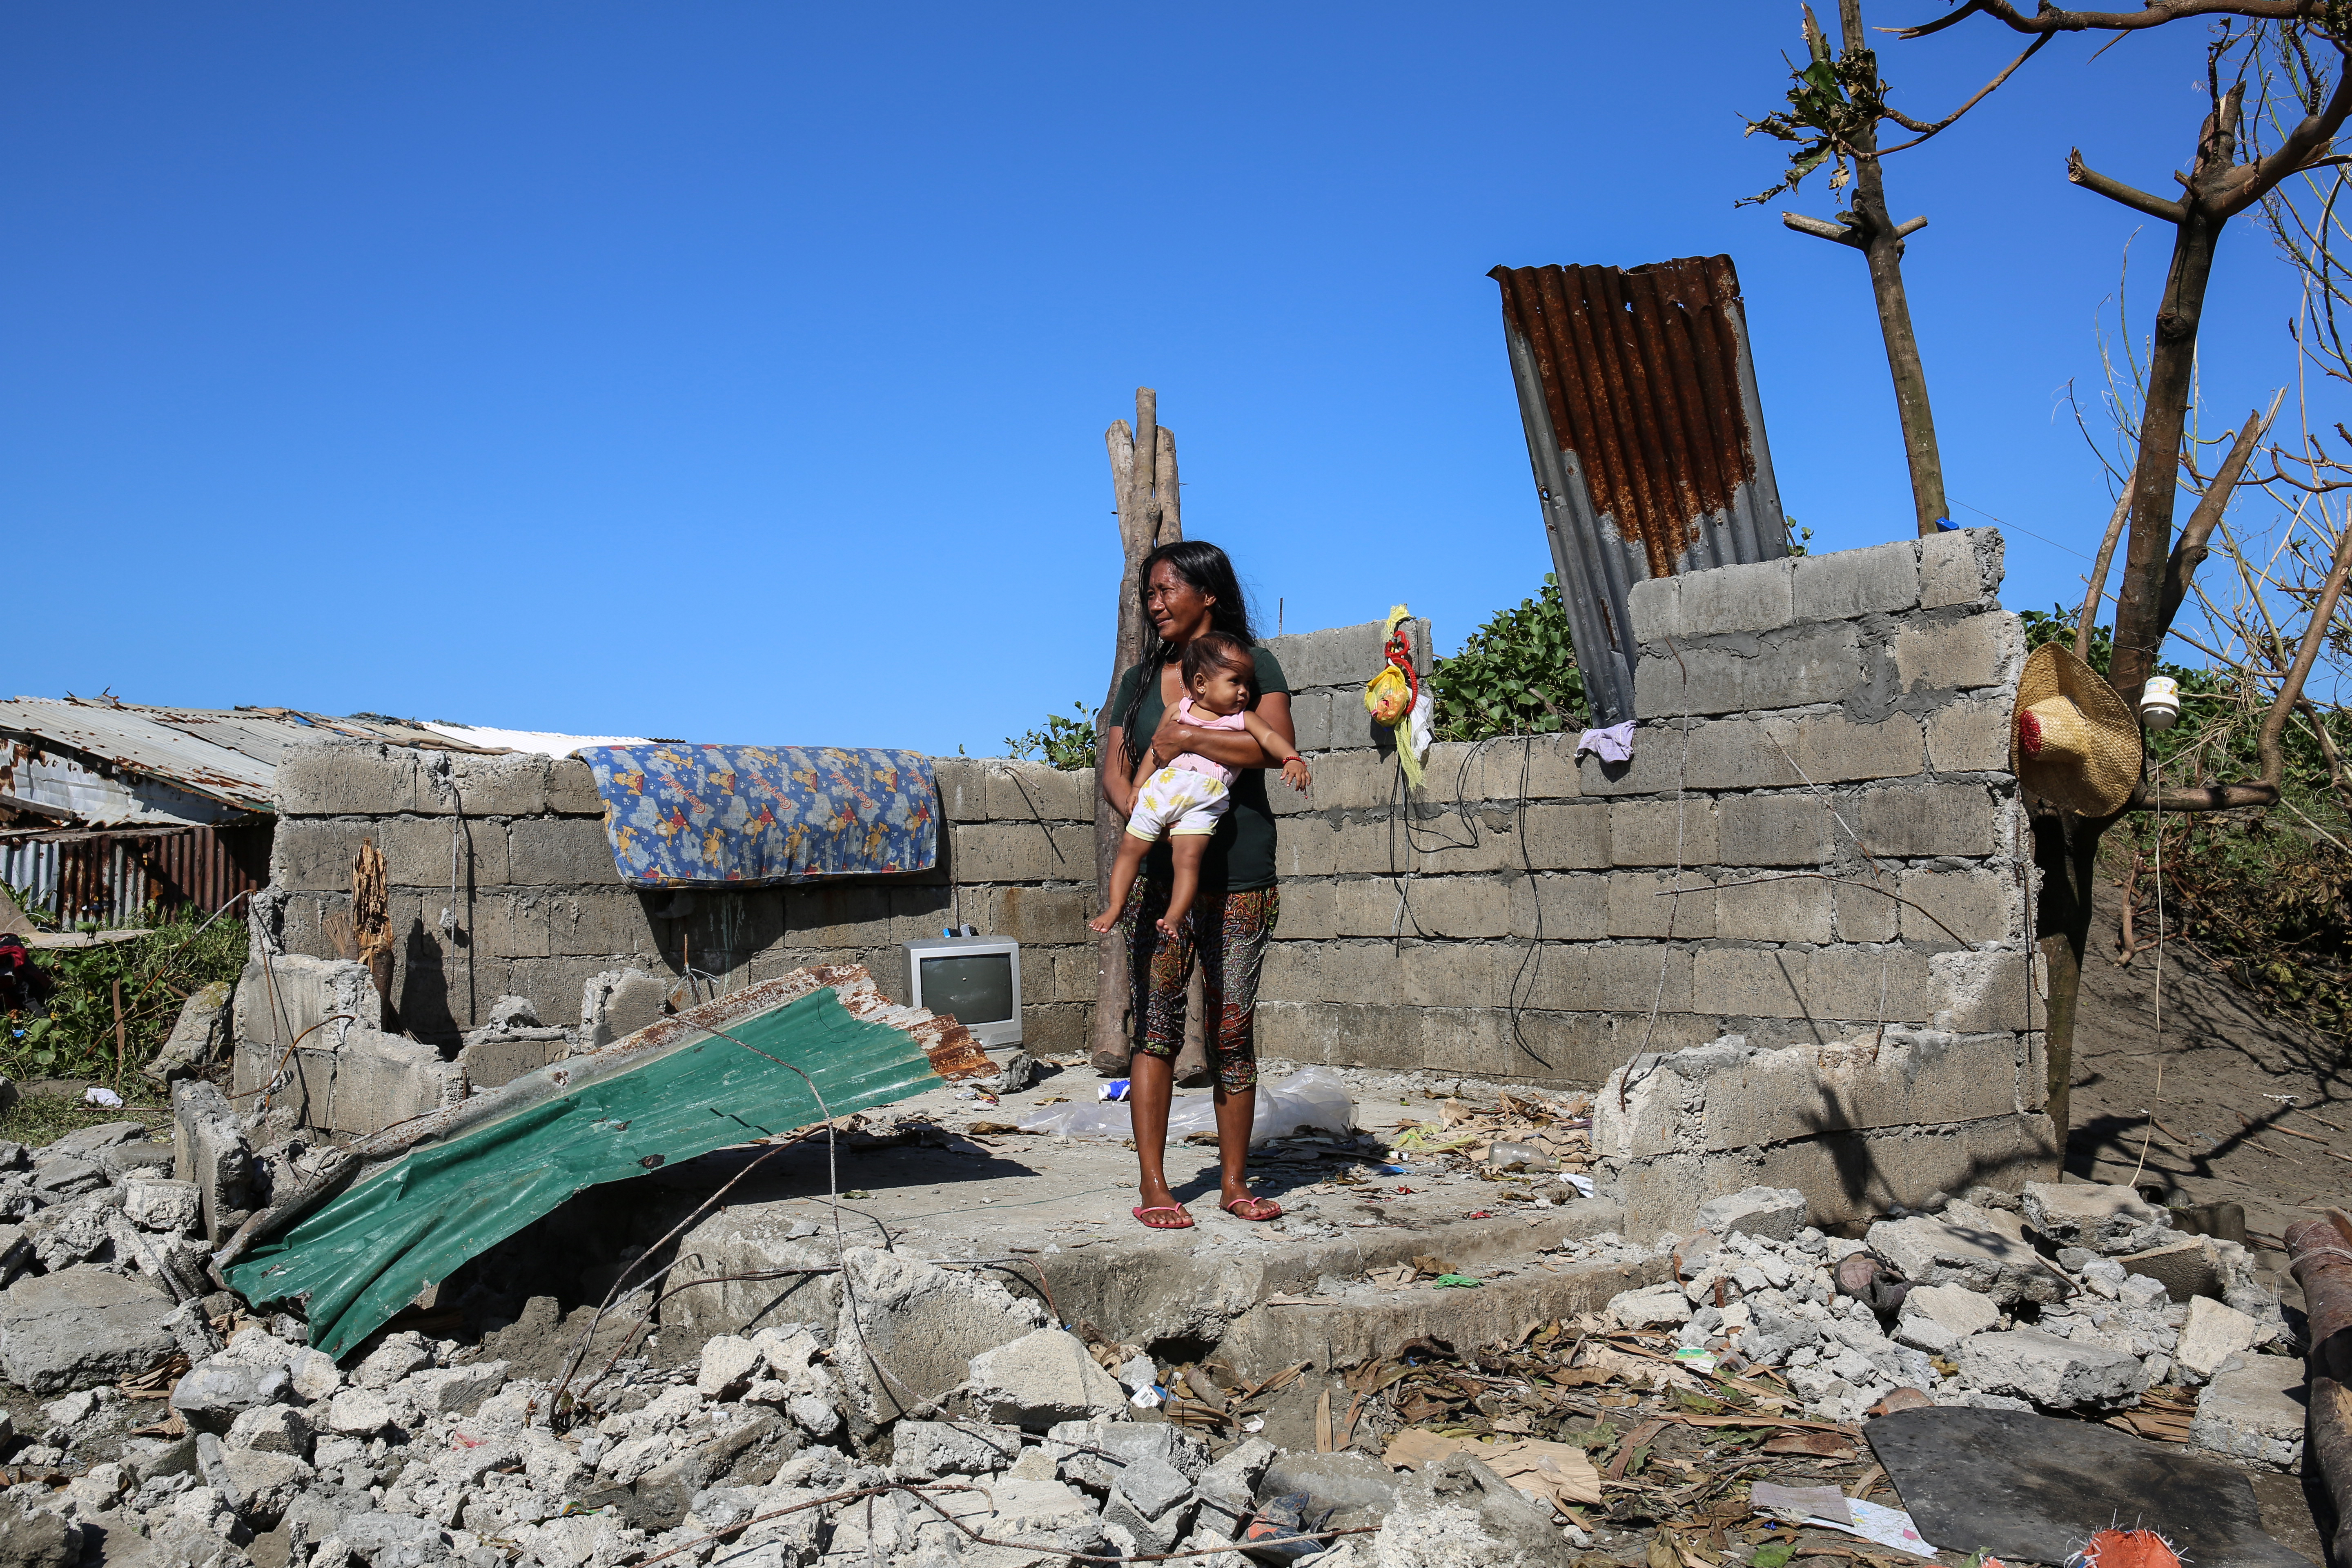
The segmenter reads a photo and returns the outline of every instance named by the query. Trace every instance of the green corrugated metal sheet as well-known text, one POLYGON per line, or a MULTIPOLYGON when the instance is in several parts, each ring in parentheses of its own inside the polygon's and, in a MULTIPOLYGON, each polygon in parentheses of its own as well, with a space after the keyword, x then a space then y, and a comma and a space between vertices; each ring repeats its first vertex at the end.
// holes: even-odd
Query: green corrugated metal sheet
POLYGON ((861 968, 799 972, 689 1011, 598 1053, 556 1063, 438 1117, 424 1141, 370 1170, 346 1189, 224 1268, 226 1282, 254 1303, 303 1302, 312 1345, 340 1358, 433 1283, 587 1187, 634 1177, 661 1165, 809 1125, 824 1118, 804 1071, 834 1116, 901 1099, 950 1078, 992 1070, 958 1024, 887 1004, 861 968))

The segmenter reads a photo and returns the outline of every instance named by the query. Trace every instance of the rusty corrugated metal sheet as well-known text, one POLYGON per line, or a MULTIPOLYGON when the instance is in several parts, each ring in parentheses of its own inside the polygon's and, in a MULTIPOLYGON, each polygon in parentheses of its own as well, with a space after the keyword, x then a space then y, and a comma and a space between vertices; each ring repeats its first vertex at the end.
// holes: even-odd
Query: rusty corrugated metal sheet
POLYGON ((158 827, 104 830, 57 830, 12 834, 0 843, 0 877, 27 892, 29 907, 48 910, 68 931, 90 922, 105 930, 138 925, 152 903, 167 914, 192 907, 205 915, 267 884, 273 819, 229 826, 158 827))
POLYGON ((1678 259, 1627 269, 1600 267, 1494 268, 1533 470, 1595 725, 1612 725, 1634 717, 1632 646, 1625 595, 1634 581, 1785 555, 1787 535, 1767 446, 1736 275, 1727 256, 1678 259))

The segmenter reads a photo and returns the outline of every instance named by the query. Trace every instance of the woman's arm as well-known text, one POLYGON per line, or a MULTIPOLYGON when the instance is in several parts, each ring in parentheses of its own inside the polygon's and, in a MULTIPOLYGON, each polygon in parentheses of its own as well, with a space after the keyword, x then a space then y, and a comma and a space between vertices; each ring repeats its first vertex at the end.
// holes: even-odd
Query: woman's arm
POLYGON ((1099 787, 1104 797, 1122 816, 1132 815, 1138 785, 1133 773, 1129 767, 1123 726, 1113 726, 1108 731, 1102 746, 1098 752, 1097 769, 1099 787))
MULTIPOLYGON (((1162 757, 1172 757, 1180 752, 1189 752, 1233 768, 1259 769, 1279 767, 1282 758, 1268 752, 1248 731, 1205 730, 1179 722, 1177 706, 1171 705, 1152 738, 1152 750, 1162 757)), ((1272 731, 1295 746, 1295 730, 1288 692, 1272 692, 1261 697, 1252 711, 1272 731)))

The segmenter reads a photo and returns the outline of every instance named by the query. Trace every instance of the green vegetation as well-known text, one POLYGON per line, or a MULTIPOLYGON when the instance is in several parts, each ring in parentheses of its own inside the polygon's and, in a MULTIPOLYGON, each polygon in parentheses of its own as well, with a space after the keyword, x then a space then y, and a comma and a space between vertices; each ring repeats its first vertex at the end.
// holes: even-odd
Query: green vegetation
MULTIPOLYGON (((2189 940, 2269 1010, 2332 1035, 2352 1034, 2352 814, 2334 786, 2316 731, 2299 714, 2285 731, 2281 802, 2277 807, 2202 814, 2138 812, 2119 821, 2103 841, 2104 863, 2135 905, 2135 943, 2144 946, 2155 934, 2156 871, 2160 861, 2168 927, 2189 940)), ((2258 737, 2268 693, 2247 689, 2234 674, 2160 663, 2155 671, 2179 682, 2183 713, 2176 727, 2147 737, 2161 780, 2168 784, 2215 784, 2259 777, 2258 737)), ((2029 647, 2074 638, 2075 616, 2055 606, 2053 613, 2023 612, 2029 647)), ((2086 661, 2105 674, 2113 643, 2110 626, 2095 626, 2086 661)), ((2352 724, 2341 711, 2322 709, 2338 752, 2352 752, 2352 724)), ((2117 931, 2095 931, 2094 948, 2117 954, 2117 931)))
POLYGON ((1470 635, 1457 657, 1434 660, 1430 677, 1437 740, 1474 742, 1517 733, 1549 733, 1585 728, 1588 713, 1581 677, 1576 663, 1564 605, 1555 574, 1547 573, 1538 596, 1501 611, 1470 635))
POLYGON ((1043 761, 1061 771, 1076 771, 1096 765, 1097 741, 1092 714, 1082 700, 1076 700, 1072 716, 1050 712, 1043 724, 1017 737, 1006 737, 1007 755, 1015 759, 1043 761))
POLYGON ((212 920, 190 911, 171 917, 154 916, 147 935, 81 948, 39 950, 35 958, 53 988, 45 1004, 33 1013, 6 1015, 0 1044, 0 1073, 12 1079, 73 1078, 99 1079, 129 1092, 138 1083, 137 1071, 162 1047, 189 994, 215 980, 236 981, 247 956, 248 933, 244 920, 233 916, 212 920), (116 1059, 114 986, 121 984, 125 1045, 120 1065, 116 1059))

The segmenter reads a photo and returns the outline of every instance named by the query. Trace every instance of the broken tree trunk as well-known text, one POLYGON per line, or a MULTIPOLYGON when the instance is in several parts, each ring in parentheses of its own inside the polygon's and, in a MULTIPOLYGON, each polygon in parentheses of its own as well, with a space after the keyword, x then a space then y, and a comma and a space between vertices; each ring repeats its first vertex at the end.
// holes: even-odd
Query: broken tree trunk
MULTIPOLYGON (((1119 716, 1110 711, 1119 676, 1142 658, 1143 628, 1138 580, 1142 562, 1159 545, 1181 539, 1181 503, 1173 436, 1157 423, 1155 390, 1139 388, 1135 427, 1118 419, 1106 431, 1123 560, 1118 603, 1117 638, 1103 706, 1097 723, 1098 770, 1108 761, 1104 746, 1119 716)), ((1092 1027, 1091 1065, 1107 1077, 1123 1074, 1131 1054, 1133 998, 1125 931, 1115 930, 1098 939, 1097 992, 1092 1027)), ((1126 820, 1097 787, 1096 809, 1096 888, 1098 897, 1107 889, 1126 820)))
POLYGON ((384 1031, 396 1030, 394 1012, 390 999, 394 967, 394 937, 389 914, 385 860, 371 838, 363 838, 352 866, 351 916, 357 959, 367 967, 379 999, 379 1016, 374 1026, 384 1031))

